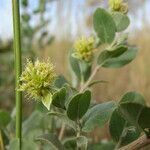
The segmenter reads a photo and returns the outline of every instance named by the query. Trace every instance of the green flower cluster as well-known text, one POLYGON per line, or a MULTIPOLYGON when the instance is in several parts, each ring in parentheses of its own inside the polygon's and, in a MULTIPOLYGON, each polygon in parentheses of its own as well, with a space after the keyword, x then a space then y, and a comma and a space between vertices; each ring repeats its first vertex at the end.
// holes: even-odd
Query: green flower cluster
POLYGON ((41 100, 45 98, 50 94, 51 90, 51 88, 55 79, 56 75, 54 71, 54 67, 48 60, 45 62, 41 62, 38 60, 34 61, 36 62, 34 63, 29 60, 27 60, 27 63, 25 69, 22 74, 20 78, 20 80, 22 83, 19 88, 20 91, 25 91, 29 97, 36 99, 41 99, 41 100))
POLYGON ((75 42, 74 46, 74 50, 73 57, 77 58, 78 59, 82 60, 86 62, 91 62, 93 57, 94 43, 94 39, 93 37, 85 38, 87 37, 83 37, 79 39, 75 42))
POLYGON ((126 14, 128 11, 128 7, 127 3, 123 2, 123 0, 109 0, 109 4, 111 11, 116 11, 126 14))

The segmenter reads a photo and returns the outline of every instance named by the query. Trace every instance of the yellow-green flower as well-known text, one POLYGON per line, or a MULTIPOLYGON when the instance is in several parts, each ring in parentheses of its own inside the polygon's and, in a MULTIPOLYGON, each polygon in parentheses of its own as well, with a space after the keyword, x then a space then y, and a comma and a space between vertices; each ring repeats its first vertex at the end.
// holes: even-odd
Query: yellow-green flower
POLYGON ((121 12, 125 14, 128 12, 128 7, 127 3, 123 2, 123 0, 109 0, 109 4, 111 11, 116 11, 121 12))
POLYGON ((54 82, 56 75, 54 71, 54 66, 50 63, 49 59, 46 61, 41 62, 37 59, 34 63, 29 60, 27 60, 27 63, 25 69, 22 74, 20 78, 20 80, 22 83, 19 88, 18 90, 23 91, 25 91, 29 97, 36 99, 41 100, 45 106, 49 109, 50 103, 51 103, 52 91, 53 82, 54 82))
POLYGON ((87 37, 83 37, 81 38, 76 41, 74 45, 74 49, 73 56, 78 59, 88 62, 89 62, 91 61, 93 57, 94 43, 94 39, 93 37, 85 38, 87 37))

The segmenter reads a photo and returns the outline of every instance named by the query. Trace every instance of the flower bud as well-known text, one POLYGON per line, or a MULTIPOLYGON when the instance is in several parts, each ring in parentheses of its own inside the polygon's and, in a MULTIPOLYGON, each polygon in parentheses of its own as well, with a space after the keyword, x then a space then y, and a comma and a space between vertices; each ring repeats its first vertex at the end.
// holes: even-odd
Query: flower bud
POLYGON ((123 0, 109 0, 109 6, 111 10, 112 11, 116 11, 126 14, 128 11, 128 7, 127 3, 123 2, 123 0))
POLYGON ((46 107, 48 108, 50 107, 46 105, 48 102, 50 106, 51 101, 50 101, 52 94, 52 89, 53 83, 55 79, 56 75, 54 71, 54 67, 48 60, 45 62, 41 62, 37 59, 34 63, 29 60, 27 60, 27 63, 25 69, 22 73, 21 77, 20 78, 20 82, 22 82, 18 90, 23 91, 25 91, 29 97, 36 99, 41 100, 46 107), (49 101, 48 99, 49 96, 49 101))
POLYGON ((93 57, 94 43, 94 39, 93 37, 85 38, 87 37, 83 37, 79 39, 75 42, 74 47, 74 51, 73 56, 78 59, 88 62, 91 62, 93 57))

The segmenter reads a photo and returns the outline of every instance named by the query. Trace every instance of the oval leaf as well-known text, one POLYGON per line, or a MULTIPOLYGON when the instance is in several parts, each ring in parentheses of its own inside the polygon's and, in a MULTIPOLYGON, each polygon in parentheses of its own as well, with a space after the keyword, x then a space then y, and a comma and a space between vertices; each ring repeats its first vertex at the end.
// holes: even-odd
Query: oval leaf
POLYGON ((116 31, 116 26, 114 21, 111 15, 105 10, 101 8, 98 8, 95 12, 93 18, 93 22, 94 28, 97 34, 97 35, 100 39, 102 43, 110 43, 114 40, 116 31))
POLYGON ((64 150, 63 146, 59 140, 58 140, 57 136, 56 136, 53 134, 48 133, 50 134, 45 134, 40 136, 36 138, 36 142, 37 141, 45 142, 49 144, 53 150, 64 150))
POLYGON ((129 92, 125 94, 121 99, 119 103, 130 102, 132 102, 142 104, 144 105, 145 103, 144 97, 140 94, 136 92, 129 92))
POLYGON ((126 120, 131 124, 136 127, 140 130, 140 128, 138 124, 138 118, 141 112, 144 107, 145 106, 137 103, 133 103, 129 102, 131 103, 122 103, 119 107, 119 111, 125 120, 126 120))
POLYGON ((52 97, 52 104, 57 107, 60 108, 65 109, 65 105, 66 95, 66 88, 61 88, 60 90, 55 93, 54 94, 52 97))
POLYGON ((148 107, 144 107, 141 112, 139 116, 138 122, 139 126, 143 129, 146 134, 149 139, 150 137, 150 117, 149 119, 150 115, 150 108, 148 107))
POLYGON ((111 136, 115 142, 119 142, 121 138, 121 142, 120 145, 122 146, 127 144, 135 140, 140 136, 140 132, 134 127, 127 123, 127 122, 120 114, 118 110, 119 109, 115 109, 113 113, 112 114, 109 124, 109 131, 111 135, 111 136))
POLYGON ((89 109, 87 113, 84 115, 83 120, 82 131, 87 132, 89 132, 93 130, 96 126, 101 127, 108 121, 110 117, 113 110, 114 110, 115 106, 114 102, 109 102, 105 103, 99 104, 89 109))
POLYGON ((115 22, 117 28, 117 32, 120 32, 125 30, 126 28, 127 30, 128 25, 129 27, 130 21, 127 15, 125 15, 119 12, 113 12, 112 16, 115 22))
POLYGON ((55 112, 49 112, 48 115, 55 116, 57 117, 64 123, 75 130, 77 129, 77 127, 75 123, 76 122, 74 122, 71 120, 65 115, 61 113, 55 112))
POLYGON ((69 54, 69 60, 72 72, 76 75, 77 79, 80 80, 81 78, 81 72, 79 64, 78 59, 77 59, 73 57, 72 58, 72 54, 73 50, 71 50, 69 54))
POLYGON ((71 100, 68 105, 67 112, 67 114, 70 119, 75 121, 82 118, 82 117, 87 111, 89 107, 91 98, 91 92, 87 90, 88 91, 86 91, 83 93, 78 94, 74 96, 71 100))
POLYGON ((0 129, 5 128, 10 121, 11 119, 11 117, 9 113, 5 111, 0 110, 0 129))
POLYGON ((113 58, 117 58, 123 54, 123 53, 127 51, 127 47, 125 46, 120 46, 115 49, 116 50, 110 51, 106 50, 101 53, 100 54, 98 58, 98 65, 105 66, 105 63, 107 63, 107 61, 111 60, 113 58))
POLYGON ((122 55, 120 51, 120 55, 114 56, 113 57, 113 52, 115 51, 111 51, 109 54, 108 51, 105 51, 101 53, 104 56, 99 56, 98 64, 101 65, 106 68, 119 68, 124 66, 131 62, 136 56, 137 52, 137 49, 135 48, 130 48, 132 47, 128 48, 125 52, 124 50, 124 53, 122 49, 122 55), (102 58, 105 60, 103 62, 101 61, 102 57, 106 57, 104 58, 106 59, 102 58))

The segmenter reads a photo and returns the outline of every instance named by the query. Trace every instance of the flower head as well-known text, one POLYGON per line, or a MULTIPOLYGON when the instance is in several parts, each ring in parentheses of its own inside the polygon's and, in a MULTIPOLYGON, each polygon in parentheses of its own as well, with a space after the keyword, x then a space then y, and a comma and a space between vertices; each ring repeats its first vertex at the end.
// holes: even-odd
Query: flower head
POLYGON ((83 37, 79 39, 75 42, 74 47, 74 51, 73 56, 77 58, 78 59, 88 62, 89 62, 91 61, 93 57, 94 43, 94 39, 93 37, 85 38, 87 37, 83 37))
POLYGON ((125 14, 128 12, 128 7, 127 3, 123 2, 123 0, 109 0, 109 4, 110 8, 112 11, 116 11, 121 12, 125 14))
POLYGON ((36 99, 39 99, 45 101, 47 97, 51 95, 53 82, 54 82, 56 75, 54 71, 54 67, 48 60, 45 62, 41 62, 37 59, 34 63, 29 60, 27 60, 27 63, 25 69, 22 74, 20 78, 20 80, 22 83, 19 88, 18 90, 23 91, 25 91, 29 97, 36 99))

